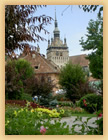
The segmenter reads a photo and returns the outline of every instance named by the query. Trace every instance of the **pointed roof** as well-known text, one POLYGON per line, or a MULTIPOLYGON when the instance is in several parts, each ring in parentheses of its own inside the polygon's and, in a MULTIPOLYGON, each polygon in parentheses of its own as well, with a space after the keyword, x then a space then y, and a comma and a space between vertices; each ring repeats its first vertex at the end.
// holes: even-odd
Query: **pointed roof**
POLYGON ((38 70, 37 68, 36 70, 36 74, 43 74, 47 73, 45 74, 53 73, 57 73, 57 75, 60 71, 59 67, 54 63, 55 64, 53 64, 42 55, 36 52, 37 51, 32 51, 28 54, 24 54, 24 53, 20 55, 19 60, 21 58, 26 60, 30 62, 33 68, 34 67, 35 69, 35 66, 39 66, 38 70), (33 57, 34 56, 36 57, 33 57))

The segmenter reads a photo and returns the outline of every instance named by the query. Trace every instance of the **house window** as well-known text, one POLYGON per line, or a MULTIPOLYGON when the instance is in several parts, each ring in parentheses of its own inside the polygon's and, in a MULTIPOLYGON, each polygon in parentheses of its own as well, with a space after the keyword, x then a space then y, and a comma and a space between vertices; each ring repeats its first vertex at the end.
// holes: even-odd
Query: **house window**
POLYGON ((48 82, 51 82, 51 77, 48 77, 48 82))
POLYGON ((35 69, 38 69, 39 67, 40 66, 35 66, 35 69))

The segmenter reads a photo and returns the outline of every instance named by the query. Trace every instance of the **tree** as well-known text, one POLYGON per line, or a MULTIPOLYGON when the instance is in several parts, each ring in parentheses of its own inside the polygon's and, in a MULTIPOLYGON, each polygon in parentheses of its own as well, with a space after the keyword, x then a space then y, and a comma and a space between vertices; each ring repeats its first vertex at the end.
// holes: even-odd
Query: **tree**
POLYGON ((34 75, 34 71, 30 64, 30 63, 25 60, 21 59, 17 60, 12 60, 7 62, 6 66, 5 79, 6 77, 5 82, 5 90, 6 98, 11 99, 21 99, 21 97, 24 91, 24 87, 26 87, 26 83, 25 81, 34 75))
POLYGON ((98 16, 101 17, 103 11, 103 6, 100 6, 100 5, 79 5, 79 8, 83 9, 86 12, 87 11, 87 12, 93 12, 96 11, 98 8, 99 7, 98 16), (99 6, 100 6, 100 7, 99 6))
POLYGON ((45 40, 45 38, 41 37, 39 33, 42 31, 46 34, 47 33, 49 33, 45 28, 46 25, 51 24, 51 22, 52 18, 48 16, 44 15, 36 16, 34 16, 34 14, 38 8, 46 7, 45 5, 41 6, 42 5, 6 5, 5 8, 5 51, 7 54, 11 54, 14 50, 20 48, 18 49, 22 49, 26 46, 24 45, 30 44, 27 42, 38 42, 40 40, 45 40))
POLYGON ((99 17, 96 21, 92 20, 91 19, 87 28, 86 40, 84 42, 83 36, 80 41, 80 45, 82 46, 83 50, 92 50, 92 53, 88 55, 87 59, 89 59, 90 63, 89 65, 90 69, 91 73, 92 71, 92 76, 95 78, 99 79, 103 79, 103 18, 101 17, 99 17))
MULTIPOLYGON (((98 10, 98 16, 101 17, 103 10, 103 6, 101 5, 102 6, 98 5, 79 5, 80 10, 81 9, 83 9, 84 12, 96 12, 94 11, 98 10)), ((74 5, 68 5, 64 10, 63 9, 62 16, 63 14, 67 9, 71 7, 71 11, 72 10, 72 6, 74 5)))
POLYGON ((66 90, 67 97, 74 102, 79 99, 90 91, 90 89, 88 85, 87 78, 87 77, 83 70, 81 66, 77 65, 74 65, 70 63, 67 63, 69 64, 65 64, 67 65, 61 69, 61 72, 59 78, 59 82, 62 87, 66 90))
POLYGON ((55 85, 54 86, 53 81, 49 81, 46 76, 43 75, 39 77, 38 76, 34 76, 28 79, 27 79, 26 83, 27 85, 26 92, 31 93, 33 98, 33 96, 37 96, 40 104, 45 105, 49 105, 49 103, 52 98, 52 90, 55 85))

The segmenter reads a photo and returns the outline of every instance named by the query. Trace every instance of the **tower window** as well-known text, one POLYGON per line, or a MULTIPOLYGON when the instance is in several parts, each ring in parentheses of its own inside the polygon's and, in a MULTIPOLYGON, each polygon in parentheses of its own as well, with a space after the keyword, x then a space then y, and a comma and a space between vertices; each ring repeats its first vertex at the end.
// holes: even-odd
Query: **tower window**
POLYGON ((63 52, 60 52, 60 56, 63 56, 62 53, 63 52))

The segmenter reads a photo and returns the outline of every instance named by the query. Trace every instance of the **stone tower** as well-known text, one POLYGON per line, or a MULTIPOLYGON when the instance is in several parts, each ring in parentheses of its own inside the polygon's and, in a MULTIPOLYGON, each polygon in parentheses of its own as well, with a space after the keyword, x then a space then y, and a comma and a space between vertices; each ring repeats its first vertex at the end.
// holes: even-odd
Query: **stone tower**
POLYGON ((56 9, 55 11, 55 23, 54 21, 55 28, 53 32, 54 37, 53 38, 52 37, 50 41, 48 38, 48 42, 47 55, 47 59, 53 63, 53 62, 61 68, 63 66, 69 61, 69 53, 66 41, 66 38, 64 38, 64 44, 63 42, 60 38, 60 32, 58 28, 58 24, 56 16, 56 9))

